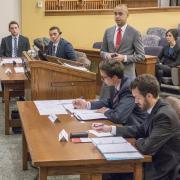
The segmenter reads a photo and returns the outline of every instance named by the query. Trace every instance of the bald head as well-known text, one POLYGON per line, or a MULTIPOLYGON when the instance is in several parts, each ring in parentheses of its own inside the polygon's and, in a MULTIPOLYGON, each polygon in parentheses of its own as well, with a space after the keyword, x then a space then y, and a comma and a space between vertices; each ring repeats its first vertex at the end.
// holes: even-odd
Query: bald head
POLYGON ((119 5, 114 8, 114 15, 115 21, 119 27, 121 27, 127 23, 128 14, 128 10, 127 5, 123 4, 119 5))

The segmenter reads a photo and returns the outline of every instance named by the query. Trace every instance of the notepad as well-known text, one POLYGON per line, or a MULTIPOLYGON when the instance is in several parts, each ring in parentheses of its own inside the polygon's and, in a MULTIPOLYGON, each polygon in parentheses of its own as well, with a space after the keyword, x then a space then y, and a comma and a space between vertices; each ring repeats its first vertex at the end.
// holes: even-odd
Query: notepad
POLYGON ((123 143, 127 143, 126 139, 125 139, 122 137, 108 137, 104 138, 91 138, 94 145, 105 144, 114 144, 123 143))
POLYGON ((24 73, 24 68, 22 67, 14 67, 15 72, 18 73, 24 73))

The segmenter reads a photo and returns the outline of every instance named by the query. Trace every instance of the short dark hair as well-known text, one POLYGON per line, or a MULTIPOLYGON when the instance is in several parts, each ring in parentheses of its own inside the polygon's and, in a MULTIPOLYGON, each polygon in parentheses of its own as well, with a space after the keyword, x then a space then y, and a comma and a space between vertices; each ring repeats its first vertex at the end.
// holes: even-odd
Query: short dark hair
POLYGON ((169 29, 166 33, 166 37, 169 32, 173 35, 173 36, 175 40, 177 40, 178 34, 178 33, 177 29, 169 29))
POLYGON ((154 98, 157 98, 160 90, 159 84, 157 80, 153 75, 147 74, 142 74, 135 78, 135 79, 131 84, 131 89, 133 89, 138 88, 138 89, 143 96, 145 97, 147 94, 148 93, 152 94, 154 98))
POLYGON ((107 75, 107 76, 112 78, 115 74, 119 79, 122 79, 124 74, 124 67, 122 63, 116 60, 104 60, 100 62, 99 66, 100 70, 104 71, 107 75))
POLYGON ((55 26, 53 26, 49 28, 49 31, 56 30, 57 30, 59 34, 62 34, 62 32, 61 32, 59 27, 55 26))
POLYGON ((19 24, 15 21, 11 21, 9 24, 9 28, 10 30, 11 25, 16 24, 18 27, 19 29, 19 24))

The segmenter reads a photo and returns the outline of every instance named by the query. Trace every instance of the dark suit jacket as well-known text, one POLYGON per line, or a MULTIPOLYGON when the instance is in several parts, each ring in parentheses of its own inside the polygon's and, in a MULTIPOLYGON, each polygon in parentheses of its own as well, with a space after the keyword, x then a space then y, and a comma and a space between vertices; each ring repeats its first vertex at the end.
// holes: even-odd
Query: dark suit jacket
MULTIPOLYGON (((58 44, 57 50, 56 52, 56 56, 64 59, 74 60, 76 59, 76 55, 73 47, 72 44, 62 38, 61 38, 58 44)), ((51 41, 48 46, 48 50, 47 53, 48 55, 52 55, 53 49, 53 42, 51 41)))
POLYGON ((168 52, 169 50, 169 45, 164 47, 162 54, 160 57, 160 61, 161 63, 169 66, 170 67, 175 67, 179 65, 180 65, 180 47, 176 42, 176 44, 173 49, 174 49, 174 53, 171 55, 170 56, 168 52))
MULTIPOLYGON (((3 38, 1 43, 0 54, 1 57, 12 57, 12 36, 8 36, 4 38, 3 38)), ((28 38, 25 37, 21 35, 19 35, 18 46, 18 51, 17 56, 20 57, 22 56, 22 52, 24 51, 28 51, 30 48, 30 44, 28 38)))
POLYGON ((151 113, 145 122, 139 126, 135 126, 117 127, 117 135, 125 137, 134 137, 139 139, 136 142, 137 149, 144 154, 152 155, 152 161, 151 165, 146 164, 145 169, 145 180, 163 180, 168 177, 170 173, 174 168, 180 160, 180 121, 177 116, 177 115, 170 105, 161 100, 158 100, 151 113))
POLYGON ((139 108, 140 107, 137 107, 135 103, 134 98, 129 87, 131 80, 126 77, 125 76, 122 80, 120 88, 120 90, 118 93, 118 97, 116 101, 114 103, 113 101, 115 93, 115 88, 111 88, 110 93, 110 98, 106 99, 98 100, 100 101, 91 102, 91 109, 98 109, 103 107, 107 107, 110 109, 109 110, 105 112, 105 116, 106 116, 115 123, 119 123, 127 125, 133 125, 142 123, 145 119, 146 117, 146 113, 141 112, 139 108))

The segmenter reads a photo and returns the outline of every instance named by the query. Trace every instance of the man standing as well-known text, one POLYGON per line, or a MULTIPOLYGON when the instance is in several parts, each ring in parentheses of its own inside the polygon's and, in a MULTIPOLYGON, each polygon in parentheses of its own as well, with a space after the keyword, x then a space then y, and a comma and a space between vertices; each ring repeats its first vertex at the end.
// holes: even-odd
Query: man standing
POLYGON ((58 27, 54 26, 49 29, 49 34, 51 41, 48 46, 48 50, 47 54, 52 56, 56 56, 64 59, 75 60, 76 60, 76 55, 73 47, 72 44, 65 40, 66 39, 61 38, 61 35, 62 33, 58 27))
MULTIPOLYGON (((172 180, 172 175, 175 168, 180 162, 180 122, 175 111, 170 105, 166 103, 158 97, 159 87, 158 82, 154 76, 145 74, 138 77, 133 81, 131 85, 132 93, 135 98, 135 102, 141 109, 149 114, 147 119, 142 125, 138 126, 127 126, 121 127, 109 126, 102 124, 100 128, 95 126, 101 125, 99 124, 93 124, 93 128, 99 131, 109 132, 110 131, 114 134, 120 136, 131 138, 137 138, 136 145, 137 149, 143 154, 148 155, 152 155, 152 163, 145 164, 144 169, 144 180, 172 180)), ((112 176, 113 180, 120 179, 122 174, 117 175, 113 174, 112 176)), ((122 180, 127 180, 124 176, 122 180)), ((126 177, 131 176, 127 175, 126 177)))
POLYGON ((113 87, 110 92, 110 98, 102 99, 104 100, 92 101, 92 102, 81 99, 76 99, 74 102, 74 107, 76 108, 85 109, 83 108, 92 109, 97 109, 97 112, 102 113, 115 123, 120 123, 126 125, 138 125, 142 123, 145 119, 146 117, 146 113, 142 113, 140 109, 135 103, 134 98, 130 89, 130 79, 124 76, 123 70, 124 68, 122 63, 118 61, 114 60, 104 60, 106 61, 101 61, 100 65, 99 65, 101 77, 103 81, 107 86, 111 86, 113 87))
POLYGON ((104 59, 114 59, 119 61, 123 63, 125 67, 124 71, 125 75, 131 78, 131 79, 135 78, 135 62, 139 62, 144 60, 145 56, 144 48, 143 47, 141 35, 140 36, 139 32, 132 27, 128 25, 127 24, 128 13, 128 9, 126 5, 122 4, 117 6, 116 6, 114 10, 114 17, 116 24, 115 26, 111 27, 106 30, 104 35, 103 42, 101 50, 101 57, 104 59))
POLYGON ((6 37, 2 39, 0 51, 0 56, 3 57, 21 57, 23 51, 28 51, 30 48, 30 44, 28 38, 25 37, 19 34, 20 33, 19 24, 15 21, 11 21, 9 24, 9 31, 11 34, 11 35, 6 37))

